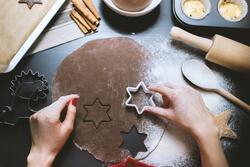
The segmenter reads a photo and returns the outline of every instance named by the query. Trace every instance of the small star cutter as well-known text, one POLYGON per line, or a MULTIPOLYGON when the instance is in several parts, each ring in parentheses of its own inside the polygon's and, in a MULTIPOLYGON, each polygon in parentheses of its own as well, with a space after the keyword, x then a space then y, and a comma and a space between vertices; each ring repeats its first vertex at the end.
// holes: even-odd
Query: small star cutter
POLYGON ((127 107, 131 107, 136 109, 136 111, 139 115, 143 114, 144 111, 146 106, 143 107, 142 110, 139 110, 138 106, 136 104, 132 104, 131 102, 132 98, 133 97, 131 93, 133 93, 138 92, 140 88, 142 88, 144 93, 147 94, 151 94, 150 99, 149 97, 149 102, 151 106, 156 106, 156 105, 153 99, 154 95, 147 87, 143 81, 142 81, 135 87, 127 87, 126 89, 127 93, 129 96, 125 103, 126 108, 127 107))

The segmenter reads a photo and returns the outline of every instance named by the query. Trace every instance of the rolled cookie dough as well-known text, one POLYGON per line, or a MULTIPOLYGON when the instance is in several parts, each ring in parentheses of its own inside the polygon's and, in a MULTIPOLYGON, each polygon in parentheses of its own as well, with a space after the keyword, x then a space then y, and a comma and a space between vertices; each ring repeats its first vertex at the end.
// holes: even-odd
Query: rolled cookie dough
POLYGON ((152 0, 112 0, 115 5, 119 8, 126 11, 133 12, 139 11, 144 9, 145 8, 150 4, 152 0))
POLYGON ((128 150, 120 148, 123 141, 120 132, 128 132, 134 124, 140 132, 148 135, 144 143, 148 151, 137 154, 136 158, 143 158, 151 153, 157 146, 164 132, 165 124, 155 117, 146 114, 141 117, 137 115, 135 110, 126 108, 124 104, 127 98, 126 87, 131 86, 135 86, 141 81, 145 81, 148 85, 153 79, 145 72, 149 70, 147 64, 150 62, 151 54, 142 46, 133 40, 128 38, 110 38, 106 39, 95 40, 87 43, 66 58, 59 67, 53 81, 52 91, 53 101, 61 96, 74 93, 80 94, 80 98, 77 107, 77 114, 75 124, 75 129, 73 135, 75 145, 82 150, 86 150, 90 153, 97 159, 106 162, 117 162, 129 155, 128 150), (97 97, 103 104, 111 106, 108 112, 111 119, 109 122, 102 122, 97 129, 92 122, 84 122, 87 112, 83 106, 92 104, 97 97))

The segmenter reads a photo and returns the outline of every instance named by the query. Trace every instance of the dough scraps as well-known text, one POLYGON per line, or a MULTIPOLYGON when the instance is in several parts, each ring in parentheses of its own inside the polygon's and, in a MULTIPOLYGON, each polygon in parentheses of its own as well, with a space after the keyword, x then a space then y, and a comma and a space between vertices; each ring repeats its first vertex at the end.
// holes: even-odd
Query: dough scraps
MULTIPOLYGON (((75 124, 75 129, 73 133, 73 139, 76 146, 82 150, 86 150, 90 153, 97 159, 105 162, 112 163, 118 162, 130 155, 129 151, 120 147, 123 141, 120 132, 128 132, 134 125, 138 129, 139 133, 145 133, 147 137, 144 142, 148 152, 139 152, 135 159, 141 159, 147 156, 157 147, 165 130, 165 124, 159 119, 146 113, 142 116, 138 116, 134 110, 125 108, 125 102, 127 98, 126 88, 131 85, 136 85, 143 80, 148 84, 156 81, 156 78, 147 73, 149 64, 152 63, 152 56, 146 48, 129 38, 122 38, 112 38, 95 40, 87 43, 67 57, 58 68, 53 80, 52 91, 53 101, 61 96, 69 94, 76 93, 80 95, 77 107, 77 114, 75 124), (85 105, 93 104, 94 100, 98 98, 103 104, 111 106, 108 112, 111 119, 110 122, 101 123, 97 129, 92 122, 84 122, 87 112, 84 108, 85 105)), ((163 72, 163 78, 166 77, 163 72)))
POLYGON ((219 114, 214 117, 216 123, 220 131, 220 138, 224 137, 227 138, 237 139, 237 136, 233 130, 231 130, 231 128, 227 125, 231 116, 231 112, 228 110, 225 111, 219 114))

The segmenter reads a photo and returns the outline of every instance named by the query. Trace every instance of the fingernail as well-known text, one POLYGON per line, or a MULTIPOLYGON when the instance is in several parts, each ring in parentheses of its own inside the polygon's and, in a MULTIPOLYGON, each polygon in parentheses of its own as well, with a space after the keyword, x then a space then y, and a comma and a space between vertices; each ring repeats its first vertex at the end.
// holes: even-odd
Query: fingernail
POLYGON ((77 105, 77 99, 72 99, 71 102, 72 105, 75 106, 77 105))

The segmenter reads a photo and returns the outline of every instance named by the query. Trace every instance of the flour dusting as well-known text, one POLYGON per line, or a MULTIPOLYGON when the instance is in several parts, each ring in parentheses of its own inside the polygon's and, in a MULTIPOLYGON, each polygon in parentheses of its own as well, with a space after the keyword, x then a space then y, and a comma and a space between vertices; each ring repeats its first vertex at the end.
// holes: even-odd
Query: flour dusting
MULTIPOLYGON (((191 84, 184 79, 181 71, 181 67, 184 62, 190 59, 196 59, 204 63, 204 58, 202 57, 206 54, 197 50, 186 46, 178 42, 174 42, 170 40, 164 36, 160 36, 154 40, 145 38, 146 39, 134 39, 146 47, 150 51, 153 56, 152 57, 151 63, 146 65, 147 67, 144 71, 144 76, 151 75, 150 80, 145 79, 144 83, 150 84, 154 84, 158 85, 163 84, 167 82, 171 82, 180 85, 186 84, 187 85, 191 84)), ((191 136, 175 125, 170 122, 166 129, 161 141, 155 151, 147 157, 144 161, 150 164, 153 164, 158 167, 166 167, 170 166, 177 167, 189 166, 191 167, 200 166, 200 160, 199 153, 196 142, 194 140, 191 136)), ((212 114, 217 114, 223 111, 228 108, 229 104, 220 96, 214 93, 203 91, 192 85, 191 86, 196 89, 201 93, 205 103, 210 110, 212 114)), ((220 84, 223 83, 222 87, 226 88, 231 89, 230 85, 230 81, 228 81, 219 73, 215 71, 215 76, 217 77, 220 84)), ((226 142, 226 145, 224 142, 223 145, 224 149, 228 149, 234 146, 234 144, 230 144, 230 142, 226 142)))

